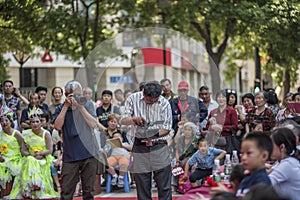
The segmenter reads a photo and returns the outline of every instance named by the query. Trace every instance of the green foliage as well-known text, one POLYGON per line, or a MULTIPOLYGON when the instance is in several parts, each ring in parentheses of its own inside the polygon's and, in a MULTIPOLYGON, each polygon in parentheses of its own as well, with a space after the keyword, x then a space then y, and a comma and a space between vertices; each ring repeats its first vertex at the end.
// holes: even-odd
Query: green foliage
POLYGON ((299 39, 300 35, 300 1, 276 0, 278 1, 270 1, 267 5, 262 8, 265 13, 267 17, 267 21, 265 23, 258 32, 260 36, 260 42, 264 45, 265 53, 268 54, 264 56, 265 58, 269 57, 269 60, 264 67, 264 70, 269 73, 272 72, 274 76, 273 77, 277 85, 284 86, 288 91, 290 86, 294 86, 298 76, 297 72, 300 61, 300 43, 299 39), (288 78, 288 82, 284 81, 288 78))
POLYGON ((237 72, 238 73, 239 70, 237 65, 235 64, 233 59, 228 58, 228 60, 226 60, 227 68, 227 69, 222 71, 223 74, 225 78, 225 81, 230 84, 232 84, 233 78, 234 80, 233 76, 234 78, 237 72))
POLYGON ((100 61, 107 57, 120 55, 120 51, 116 50, 115 44, 107 39, 113 37, 117 31, 122 31, 129 27, 153 27, 157 24, 162 22, 163 16, 165 16, 166 27, 182 32, 187 36, 203 42, 209 55, 217 66, 225 57, 228 63, 228 69, 224 76, 229 80, 235 74, 237 69, 232 62, 236 59, 250 59, 254 57, 254 47, 259 47, 262 57, 271 59, 262 64, 264 73, 272 74, 277 85, 283 85, 284 79, 289 78, 291 86, 295 83, 300 56, 300 0, 263 0, 253 1, 245 0, 241 1, 233 0, 149 0, 63 0, 57 5, 54 1, 16 0, 0 0, 0 35, 2 40, 0 44, 0 54, 17 51, 30 53, 37 47, 41 47, 45 50, 64 54, 75 60, 86 58, 94 47, 106 40, 107 50, 96 48, 94 55, 100 61), (51 2, 47 6, 45 2, 51 2), (287 73, 290 77, 285 77, 287 73))
POLYGON ((9 79, 10 77, 10 76, 7 71, 6 68, 7 66, 8 68, 8 64, 9 60, 5 60, 2 55, 1 57, 0 55, 0 83, 3 83, 3 81, 9 79))

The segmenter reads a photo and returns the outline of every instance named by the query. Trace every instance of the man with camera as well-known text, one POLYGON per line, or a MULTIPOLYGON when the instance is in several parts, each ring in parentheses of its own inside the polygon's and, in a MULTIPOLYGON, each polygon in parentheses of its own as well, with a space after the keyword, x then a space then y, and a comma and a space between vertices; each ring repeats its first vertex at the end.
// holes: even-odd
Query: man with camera
POLYGON ((63 136, 63 151, 62 186, 61 199, 72 200, 75 188, 80 176, 82 182, 83 198, 84 200, 93 199, 93 189, 95 178, 97 164, 97 160, 95 157, 97 154, 97 148, 93 137, 92 130, 97 124, 96 116, 94 106, 92 102, 88 101, 81 95, 82 91, 81 83, 73 80, 68 82, 65 86, 65 94, 66 98, 64 103, 58 106, 54 115, 54 128, 57 130, 62 130, 63 136))

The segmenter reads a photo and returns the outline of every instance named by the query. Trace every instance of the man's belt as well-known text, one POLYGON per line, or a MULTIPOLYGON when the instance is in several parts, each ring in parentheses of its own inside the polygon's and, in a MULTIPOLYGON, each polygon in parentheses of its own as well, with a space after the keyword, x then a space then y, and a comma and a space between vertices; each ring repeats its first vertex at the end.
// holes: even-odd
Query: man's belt
POLYGON ((154 139, 148 138, 139 139, 141 138, 135 138, 137 146, 138 145, 153 146, 153 145, 160 144, 167 144, 167 141, 165 139, 157 138, 152 138, 154 139))

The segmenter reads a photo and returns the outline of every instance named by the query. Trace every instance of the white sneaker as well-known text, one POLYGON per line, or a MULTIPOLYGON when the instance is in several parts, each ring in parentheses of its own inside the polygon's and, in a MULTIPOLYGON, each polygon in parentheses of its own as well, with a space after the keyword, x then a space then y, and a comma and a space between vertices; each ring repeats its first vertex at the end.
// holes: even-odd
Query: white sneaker
POLYGON ((118 187, 124 187, 124 178, 119 177, 118 180, 118 187))
POLYGON ((116 184, 117 186, 117 178, 119 177, 115 176, 112 176, 111 183, 111 185, 115 186, 116 184))

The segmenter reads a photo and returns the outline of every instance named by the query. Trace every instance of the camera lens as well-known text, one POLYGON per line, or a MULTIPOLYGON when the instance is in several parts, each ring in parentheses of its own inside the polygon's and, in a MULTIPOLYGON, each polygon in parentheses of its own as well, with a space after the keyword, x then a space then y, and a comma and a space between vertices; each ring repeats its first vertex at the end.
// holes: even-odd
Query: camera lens
POLYGON ((87 103, 87 99, 83 96, 82 96, 79 94, 74 94, 73 96, 78 104, 83 105, 85 105, 87 103))

